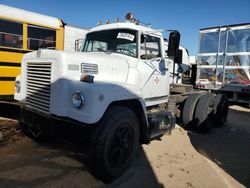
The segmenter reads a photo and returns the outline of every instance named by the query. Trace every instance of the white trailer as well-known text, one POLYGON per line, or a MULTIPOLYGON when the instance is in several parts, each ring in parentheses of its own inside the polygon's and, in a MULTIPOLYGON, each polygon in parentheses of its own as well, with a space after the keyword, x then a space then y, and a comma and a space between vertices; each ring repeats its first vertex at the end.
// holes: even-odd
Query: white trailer
POLYGON ((89 29, 87 28, 76 27, 71 25, 65 25, 64 30, 64 50, 67 51, 72 52, 77 51, 79 50, 74 48, 76 47, 75 42, 80 39, 84 39, 86 34, 87 33, 89 29))
POLYGON ((196 88, 211 90, 217 93, 222 93, 226 94, 229 100, 237 102, 246 103, 250 105, 250 23, 242 24, 222 26, 200 29, 200 36, 199 51, 197 61, 198 62, 197 71, 196 88))
POLYGON ((19 122, 25 130, 30 130, 37 136, 54 126, 60 127, 60 123, 66 123, 70 126, 74 124, 84 128, 89 142, 89 166, 92 173, 97 177, 105 181, 111 181, 121 175, 131 163, 135 155, 139 143, 149 143, 151 139, 158 137, 174 128, 176 117, 180 117, 185 128, 191 126, 200 131, 208 131, 211 127, 213 121, 222 126, 227 116, 227 104, 225 99, 222 95, 215 96, 210 93, 201 94, 197 91, 192 91, 192 87, 176 84, 170 85, 169 66, 178 55, 180 35, 177 31, 172 31, 169 36, 167 50, 165 44, 163 34, 158 30, 135 24, 139 23, 128 14, 129 23, 116 23, 103 25, 90 29, 79 52, 66 52, 46 49, 26 54, 22 60, 21 74, 16 80, 15 99, 21 102, 21 113, 19 122))

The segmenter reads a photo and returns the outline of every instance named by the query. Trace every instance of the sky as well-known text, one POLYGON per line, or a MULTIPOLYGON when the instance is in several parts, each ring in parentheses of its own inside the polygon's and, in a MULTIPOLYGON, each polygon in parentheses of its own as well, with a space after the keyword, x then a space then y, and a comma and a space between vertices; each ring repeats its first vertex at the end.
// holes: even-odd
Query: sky
POLYGON ((122 0, 87 0, 89 1, 81 0, 17 0, 0 0, 0 4, 7 5, 59 18, 70 25, 86 28, 97 26, 98 21, 101 20, 104 24, 108 18, 113 22, 117 17, 123 22, 125 16, 128 12, 132 12, 135 18, 144 23, 150 23, 154 29, 177 29, 181 34, 181 45, 189 50, 190 55, 195 56, 198 52, 198 33, 199 29, 209 27, 242 23, 250 23, 250 0, 186 0, 122 0))

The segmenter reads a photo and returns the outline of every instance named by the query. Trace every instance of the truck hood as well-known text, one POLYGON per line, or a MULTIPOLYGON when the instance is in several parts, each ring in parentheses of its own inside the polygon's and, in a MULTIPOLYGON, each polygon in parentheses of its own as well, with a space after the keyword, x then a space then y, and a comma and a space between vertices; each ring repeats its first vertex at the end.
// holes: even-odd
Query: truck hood
POLYGON ((67 62, 73 62, 69 60, 75 59, 74 60, 79 66, 80 64, 80 72, 83 73, 89 74, 94 76, 96 81, 111 81, 122 82, 126 82, 129 68, 129 65, 127 59, 116 54, 111 54, 103 52, 86 52, 82 53, 77 53, 68 55, 67 60, 67 62), (77 56, 74 54, 78 54, 77 56))
POLYGON ((39 62, 44 61, 52 61, 56 63, 56 72, 57 72, 55 76, 59 79, 60 75, 65 76, 69 76, 74 79, 79 80, 81 75, 85 73, 86 74, 93 75, 95 81, 102 81, 119 82, 126 83, 128 75, 129 67, 128 59, 122 55, 113 53, 97 52, 67 52, 51 50, 38 50, 38 51, 25 54, 23 61, 35 61, 39 62))

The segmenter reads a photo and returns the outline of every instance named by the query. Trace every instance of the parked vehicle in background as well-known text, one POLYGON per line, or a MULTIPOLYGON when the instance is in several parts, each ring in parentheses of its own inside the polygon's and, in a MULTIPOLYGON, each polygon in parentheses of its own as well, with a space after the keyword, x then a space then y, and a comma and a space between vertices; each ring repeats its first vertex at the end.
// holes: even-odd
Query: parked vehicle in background
POLYGON ((77 38, 82 38, 87 31, 87 29, 82 29, 71 26, 65 26, 62 20, 52 17, 3 5, 0 4, 0 100, 14 100, 14 83, 16 76, 20 74, 21 60, 24 54, 36 50, 40 48, 46 48, 60 50, 67 50, 74 51, 74 43, 77 38))
POLYGON ((221 26, 208 28, 200 29, 199 51, 197 59, 197 71, 196 88, 210 90, 216 93, 221 93, 226 94, 229 100, 242 103, 250 104, 250 22, 245 24, 241 24, 221 26))
POLYGON ((80 49, 76 48, 76 44, 75 42, 79 40, 83 40, 85 36, 89 29, 85 28, 85 29, 83 28, 70 25, 65 25, 64 28, 64 51, 72 52, 76 51, 80 51, 78 50, 80 49))
MULTIPOLYGON (((183 83, 183 80, 187 75, 190 76, 190 72, 191 66, 189 58, 189 53, 187 49, 180 45, 178 50, 178 54, 177 56, 172 63, 168 65, 170 72, 170 83, 174 84, 177 83, 183 83), (179 69, 186 69, 181 71, 183 73, 180 73, 179 69)), ((168 43, 165 39, 165 43, 166 55, 167 56, 168 43)))

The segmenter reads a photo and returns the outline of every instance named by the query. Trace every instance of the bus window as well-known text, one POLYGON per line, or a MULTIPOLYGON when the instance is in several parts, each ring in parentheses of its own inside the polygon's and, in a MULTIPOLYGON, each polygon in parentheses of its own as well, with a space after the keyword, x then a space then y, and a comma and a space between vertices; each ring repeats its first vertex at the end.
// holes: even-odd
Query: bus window
POLYGON ((0 19, 0 46, 16 48, 22 48, 23 46, 23 25, 20 23, 3 20, 0 19))
POLYGON ((56 45, 56 32, 57 31, 48 29, 32 26, 29 25, 28 28, 28 49, 32 50, 36 50, 40 48, 46 48, 55 49, 56 45))

